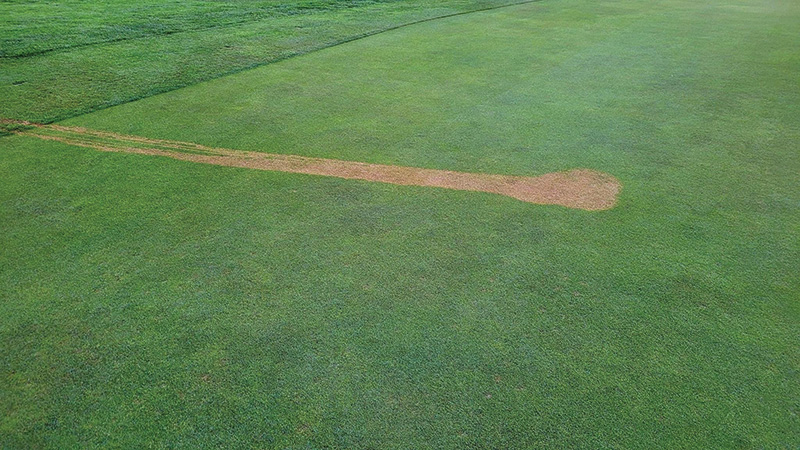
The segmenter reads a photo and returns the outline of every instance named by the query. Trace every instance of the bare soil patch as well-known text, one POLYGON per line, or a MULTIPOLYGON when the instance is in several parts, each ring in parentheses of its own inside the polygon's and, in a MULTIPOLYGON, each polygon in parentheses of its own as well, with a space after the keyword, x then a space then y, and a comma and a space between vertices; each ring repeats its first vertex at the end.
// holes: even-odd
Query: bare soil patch
POLYGON ((380 182, 398 185, 408 185, 434 187, 457 190, 487 192, 511 197, 525 202, 547 205, 556 205, 585 210, 604 210, 612 208, 616 203, 621 186, 614 176, 588 169, 577 169, 531 177, 472 173, 376 164, 321 158, 265 153, 208 147, 193 143, 146 138, 76 127, 35 124, 27 122, 16 122, 27 127, 14 133, 105 151, 132 153, 167 157, 191 162, 261 170, 287 172, 380 182))

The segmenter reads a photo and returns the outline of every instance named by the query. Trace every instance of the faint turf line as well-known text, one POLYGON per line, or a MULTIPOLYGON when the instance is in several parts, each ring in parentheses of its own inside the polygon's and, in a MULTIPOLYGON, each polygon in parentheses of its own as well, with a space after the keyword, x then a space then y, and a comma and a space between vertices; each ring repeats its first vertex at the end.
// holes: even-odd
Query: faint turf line
POLYGON ((59 142, 70 145, 104 151, 167 157, 183 161, 229 167, 322 176, 383 183, 404 186, 416 186, 498 194, 525 202, 543 205, 555 205, 591 211, 606 210, 614 207, 621 188, 619 181, 611 175, 587 169, 575 169, 565 172, 555 172, 533 177, 477 173, 380 164, 323 158, 209 147, 194 143, 142 137, 61 125, 47 125, 0 118, 0 123, 19 127, 9 132, 14 134, 59 142))
MULTIPOLYGON (((407 27, 423 23, 464 15, 483 12, 505 8, 527 4, 540 2, 544 0, 524 0, 517 2, 477 9, 468 11, 464 11, 413 21, 382 29, 372 31, 360 34, 338 41, 326 46, 306 52, 305 54, 326 49, 358 40, 388 32, 407 27)), ((266 65, 272 63, 298 55, 291 55, 291 56, 268 62, 260 65, 266 65)))
MULTIPOLYGON (((175 85, 153 90, 142 95, 126 98, 116 102, 89 107, 75 114, 67 114, 44 120, 43 123, 53 123, 84 115, 158 95, 243 72, 287 60, 291 58, 308 54, 349 43, 355 41, 395 30, 423 23, 465 15, 512 7, 526 4, 537 3, 544 0, 525 0, 517 2, 467 11, 463 11, 414 21, 386 28, 359 34, 318 47, 302 51, 291 52, 262 62, 258 62, 191 83, 175 85)), ((97 44, 99 46, 108 44, 97 44)), ((4 136, 0 132, 0 137, 4 136)), ((194 30, 198 32, 203 30, 194 30)))
POLYGON ((149 38, 155 38, 193 32, 198 32, 228 28, 246 25, 281 17, 300 16, 312 15, 323 12, 348 10, 371 5, 379 5, 385 3, 373 3, 359 6, 308 9, 306 12, 294 14, 281 9, 280 7, 267 8, 277 12, 274 14, 248 20, 242 20, 225 24, 193 27, 150 34, 97 40, 97 41, 33 51, 26 52, 15 54, 0 54, 0 59, 20 59, 28 57, 32 57, 57 52, 66 52, 87 47, 130 41, 149 38))
POLYGON ((150 38, 155 38, 193 32, 198 32, 242 26, 281 17, 300 16, 304 16, 311 15, 323 12, 348 10, 366 6, 386 4, 378 2, 364 5, 327 8, 321 8, 309 9, 305 12, 292 14, 278 7, 267 8, 270 10, 275 10, 274 14, 248 20, 242 20, 225 24, 193 27, 149 34, 115 38, 103 39, 78 44, 13 54, 0 54, 0 59, 20 59, 58 52, 66 52, 83 48, 136 40, 150 38))
MULTIPOLYGON (((170 31, 142 36, 135 36, 89 42, 70 46, 60 47, 18 54, 6 55, 0 55, 0 59, 21 59, 29 57, 34 57, 57 52, 67 52, 83 48, 130 41, 168 36, 179 34, 229 28, 255 23, 275 18, 289 16, 276 14, 275 16, 265 17, 260 19, 248 20, 227 24, 205 27, 192 28, 181 30, 170 31)), ((337 41, 330 45, 305 52, 301 52, 246 68, 245 70, 283 60, 291 57, 309 53, 382 33, 417 24, 461 15, 487 11, 530 3, 538 2, 543 0, 525 0, 516 2, 466 11, 462 11, 405 23, 387 28, 372 31, 356 35, 341 41, 337 41)), ((345 10, 354 9, 358 7, 346 8, 336 9, 319 9, 308 14, 313 14, 320 11, 345 10)), ((237 72, 232 72, 220 76, 224 76, 237 72)))
POLYGON ((59 47, 17 54, 4 55, 0 55, 0 60, 6 59, 11 60, 15 60, 40 56, 53 53, 66 52, 94 46, 117 43, 149 38, 155 38, 190 32, 197 32, 239 26, 254 23, 264 19, 245 21, 222 25, 171 31, 140 36, 122 37, 83 43, 69 46, 59 47))

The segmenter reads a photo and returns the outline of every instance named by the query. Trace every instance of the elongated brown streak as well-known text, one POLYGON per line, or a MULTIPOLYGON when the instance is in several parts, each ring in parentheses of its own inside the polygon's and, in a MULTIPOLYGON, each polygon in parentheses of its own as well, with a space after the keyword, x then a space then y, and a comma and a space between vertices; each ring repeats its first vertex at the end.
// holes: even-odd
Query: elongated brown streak
POLYGON ((575 169, 563 172, 555 172, 533 177, 472 173, 368 163, 330 159, 214 148, 192 143, 139 137, 77 127, 37 124, 26 122, 5 120, 4 123, 11 123, 24 127, 11 132, 22 135, 105 151, 161 156, 198 163, 271 171, 277 171, 362 180, 400 185, 424 186, 456 190, 485 192, 503 195, 534 204, 556 205, 585 210, 604 210, 612 208, 616 203, 621 186, 617 179, 610 175, 588 169, 575 169))

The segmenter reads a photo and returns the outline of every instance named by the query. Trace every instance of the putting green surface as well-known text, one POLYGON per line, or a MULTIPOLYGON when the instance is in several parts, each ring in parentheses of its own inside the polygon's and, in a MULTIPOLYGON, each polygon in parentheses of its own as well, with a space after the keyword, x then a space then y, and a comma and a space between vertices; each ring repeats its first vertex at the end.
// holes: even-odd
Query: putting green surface
POLYGON ((623 186, 616 208, 594 212, 528 204, 496 195, 203 165, 154 156, 108 153, 20 135, 0 139, 0 447, 202 446, 424 448, 458 447, 791 448, 799 444, 800 352, 797 343, 800 320, 800 156, 800 91, 797 86, 800 5, 777 1, 619 1, 549 0, 423 23, 65 121, 64 125, 241 150, 458 171, 530 176, 582 167, 614 175, 623 186))

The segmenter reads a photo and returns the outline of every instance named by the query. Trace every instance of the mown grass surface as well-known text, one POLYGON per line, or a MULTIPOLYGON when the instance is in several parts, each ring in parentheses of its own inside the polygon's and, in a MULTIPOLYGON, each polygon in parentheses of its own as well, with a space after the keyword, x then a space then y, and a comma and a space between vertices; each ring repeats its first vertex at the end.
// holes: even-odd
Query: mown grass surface
POLYGON ((91 2, 71 0, 57 2, 27 1, 6 1, 0 4, 0 12, 4 19, 0 34, 0 57, 21 57, 88 45, 178 33, 182 32, 229 26, 281 16, 289 16, 356 7, 379 3, 386 3, 393 0, 317 0, 295 1, 270 0, 242 1, 209 1, 143 0, 101 1, 91 2))
POLYGON ((0 371, 0 443, 9 447, 64 446, 463 447, 792 448, 798 445, 800 282, 800 159, 797 152, 800 94, 796 84, 799 7, 785 2, 739 0, 734 2, 558 0, 429 22, 74 119, 69 124, 226 147, 450 169, 527 175, 584 166, 616 175, 624 185, 620 205, 601 213, 535 206, 497 196, 195 165, 161 158, 101 153, 19 136, 0 138, 0 371))
POLYGON ((510 0, 421 0, 187 1, 163 0, 131 1, 71 1, 66 2, 24 1, 0 2, 0 100, 0 117, 49 122, 164 92, 307 52, 414 21, 514 3, 510 0))

